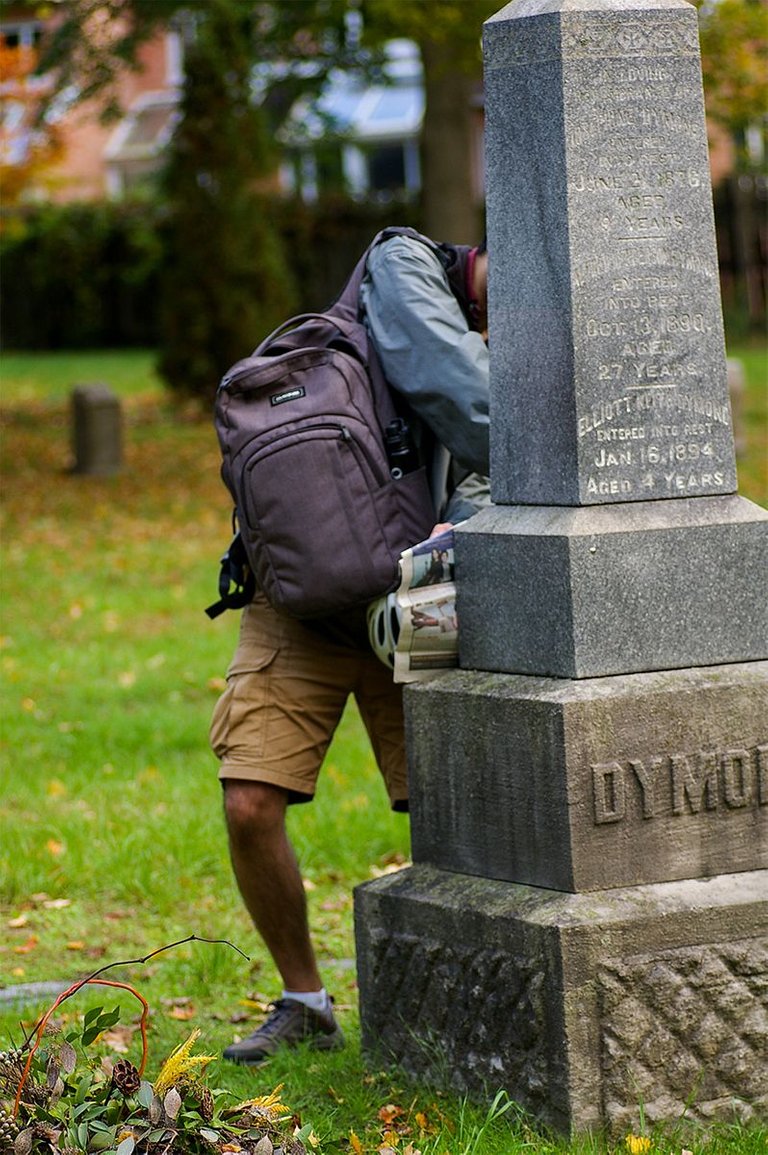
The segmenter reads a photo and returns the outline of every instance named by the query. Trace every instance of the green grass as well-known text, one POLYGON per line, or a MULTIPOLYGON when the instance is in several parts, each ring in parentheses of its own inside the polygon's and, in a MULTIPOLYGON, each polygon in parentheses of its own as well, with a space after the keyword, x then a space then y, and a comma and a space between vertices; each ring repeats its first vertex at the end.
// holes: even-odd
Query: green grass
MULTIPOLYGON (((171 409, 158 387, 149 353, 3 356, 2 364, 2 610, 0 657, 3 697, 0 784, 0 985, 76 978, 108 962, 140 959, 160 946, 191 935, 228 940, 250 956, 249 962, 229 946, 189 943, 113 973, 134 983, 151 1003, 150 1070, 194 1027, 202 1028, 201 1051, 216 1052, 259 1013, 257 1006, 277 994, 278 977, 248 923, 230 873, 214 759, 207 746, 207 726, 236 635, 234 614, 209 622, 202 609, 216 597, 217 560, 228 539, 228 498, 218 478, 218 450, 210 423, 171 409), (105 480, 69 473, 68 393, 73 383, 103 379, 126 399, 126 462, 121 475, 105 480)), ((535 1126, 515 1107, 473 1102, 405 1081, 397 1072, 367 1069, 360 1055, 351 900, 353 886, 408 859, 408 819, 390 812, 357 713, 350 708, 330 751, 316 802, 291 812, 291 832, 301 858, 323 971, 351 1045, 339 1054, 286 1053, 257 1073, 215 1064, 210 1079, 244 1096, 264 1093, 284 1081, 283 1099, 314 1125, 327 1151, 348 1150, 352 1131, 367 1155, 378 1150, 386 1127, 378 1112, 389 1103, 401 1107, 399 1152, 410 1142, 424 1155, 496 1155, 607 1150, 598 1139, 568 1143, 535 1126)), ((758 352, 748 354, 750 384, 744 407, 749 449, 740 465, 745 495, 764 501, 766 400, 758 352)), ((672 1128, 654 1137, 654 1152, 709 1151, 747 1155, 765 1150, 768 1131, 734 1124, 715 1128, 714 1139, 672 1128)), ((91 1006, 121 1002, 124 1024, 136 1027, 136 1007, 128 995, 109 998, 92 988, 63 1005, 57 1017, 65 1022, 91 1006)), ((0 1005, 0 1047, 33 1023, 48 1001, 38 1000, 16 1011, 0 1005)))
POLYGON ((67 399, 73 386, 97 383, 107 383, 121 398, 162 394, 163 386, 154 369, 155 355, 148 350, 104 350, 46 353, 3 353, 0 368, 0 403, 7 405, 30 401, 54 402, 67 399))

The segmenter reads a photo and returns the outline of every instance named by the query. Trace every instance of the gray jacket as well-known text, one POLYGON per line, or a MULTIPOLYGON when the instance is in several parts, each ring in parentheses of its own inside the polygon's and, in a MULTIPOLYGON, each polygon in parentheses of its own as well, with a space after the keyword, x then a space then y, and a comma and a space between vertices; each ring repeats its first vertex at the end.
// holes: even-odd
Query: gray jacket
POLYGON ((408 405, 433 435, 427 456, 437 520, 460 521, 489 501, 489 372, 488 349, 481 335, 471 329, 451 289, 439 256, 424 244, 409 237, 394 237, 376 246, 369 256, 360 299, 363 316, 389 384, 406 398, 408 405))

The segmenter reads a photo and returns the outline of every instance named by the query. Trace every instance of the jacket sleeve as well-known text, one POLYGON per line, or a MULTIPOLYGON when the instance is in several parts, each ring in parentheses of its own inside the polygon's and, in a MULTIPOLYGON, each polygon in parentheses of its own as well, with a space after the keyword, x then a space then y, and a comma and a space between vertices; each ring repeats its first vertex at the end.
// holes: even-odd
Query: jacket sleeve
POLYGON ((450 288, 438 256, 422 243, 406 237, 395 237, 376 246, 369 256, 366 275, 360 293, 366 323, 390 385, 402 393, 418 416, 428 424, 437 438, 465 469, 485 475, 489 474, 489 368, 487 347, 480 334, 471 330, 450 288))

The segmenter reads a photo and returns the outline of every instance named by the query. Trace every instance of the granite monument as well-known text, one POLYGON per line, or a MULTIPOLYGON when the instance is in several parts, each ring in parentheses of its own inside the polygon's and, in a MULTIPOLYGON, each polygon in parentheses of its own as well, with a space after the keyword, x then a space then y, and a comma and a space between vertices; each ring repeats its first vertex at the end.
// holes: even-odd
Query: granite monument
POLYGON ((491 378, 492 504, 456 532, 461 669, 405 690, 414 866, 357 888, 356 919, 363 1046, 394 1057, 406 1070, 480 1095, 503 1089, 542 1119, 566 1131, 599 1130, 618 1136, 645 1120, 744 1118, 767 1111, 765 980, 768 949, 768 513, 738 495, 718 280, 695 8, 684 0, 514 0, 487 22, 484 31, 491 378))

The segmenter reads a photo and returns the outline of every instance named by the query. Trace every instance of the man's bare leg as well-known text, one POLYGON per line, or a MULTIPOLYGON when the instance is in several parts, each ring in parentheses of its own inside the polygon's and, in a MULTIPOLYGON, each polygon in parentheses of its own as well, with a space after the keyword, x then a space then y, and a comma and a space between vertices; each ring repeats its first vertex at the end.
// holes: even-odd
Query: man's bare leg
POLYGON ((241 895, 257 930, 263 939, 280 973, 286 990, 301 992, 322 990, 322 985, 309 932, 305 894, 299 867, 285 828, 285 819, 288 797, 286 790, 268 784, 228 778, 225 782, 224 803, 232 864, 241 895))

